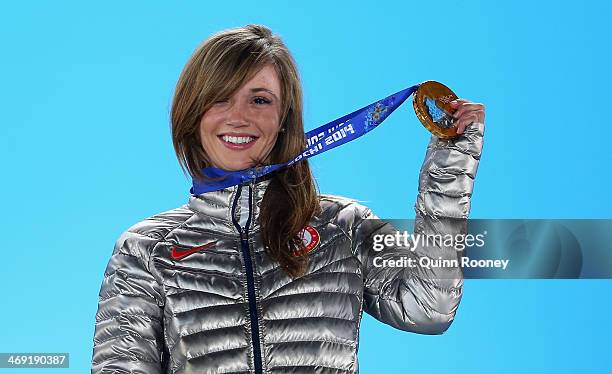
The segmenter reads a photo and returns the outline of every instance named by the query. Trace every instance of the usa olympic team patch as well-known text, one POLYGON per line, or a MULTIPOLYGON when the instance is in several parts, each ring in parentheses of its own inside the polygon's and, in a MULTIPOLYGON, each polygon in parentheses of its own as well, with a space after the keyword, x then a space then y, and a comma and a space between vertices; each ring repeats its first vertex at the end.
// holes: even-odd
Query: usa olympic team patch
POLYGON ((299 236, 301 237, 303 245, 304 245, 304 249, 294 252, 294 256, 300 256, 305 254, 309 252, 315 248, 320 242, 320 236, 318 232, 313 226, 307 226, 300 232, 299 236))

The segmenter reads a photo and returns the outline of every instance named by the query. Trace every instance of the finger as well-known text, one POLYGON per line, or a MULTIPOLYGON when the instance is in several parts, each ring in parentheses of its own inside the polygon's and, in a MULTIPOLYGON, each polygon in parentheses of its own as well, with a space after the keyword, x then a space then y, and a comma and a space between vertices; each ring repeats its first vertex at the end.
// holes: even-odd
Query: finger
POLYGON ((476 122, 484 124, 485 114, 484 110, 480 111, 478 111, 476 112, 477 116, 478 117, 476 122))
POLYGON ((480 110, 484 111, 484 105, 480 103, 473 103, 469 102, 467 103, 462 103, 458 106, 456 111, 453 113, 453 117, 458 118, 464 113, 468 111, 476 111, 480 110))
MULTIPOLYGON (((484 123, 484 111, 482 110, 472 110, 468 111, 465 111, 461 113, 456 117, 458 118, 454 118, 455 121, 459 121, 463 119, 464 117, 469 116, 475 115, 476 117, 476 121, 479 122, 484 123)), ((455 117, 454 114, 453 117, 455 117)))
POLYGON ((469 102, 469 100, 460 98, 458 98, 450 102, 451 105, 456 105, 462 103, 469 102))
POLYGON ((457 121, 456 125, 457 129, 457 133, 460 134, 464 133, 465 129, 472 123, 478 121, 478 116, 474 113, 471 113, 464 115, 461 119, 457 121))
POLYGON ((457 124, 457 132, 460 134, 464 133, 467 127, 468 127, 477 120, 477 116, 475 115, 465 115, 457 124))
POLYGON ((450 102, 451 108, 457 109, 461 104, 468 102, 467 100, 463 99, 456 99, 450 102))

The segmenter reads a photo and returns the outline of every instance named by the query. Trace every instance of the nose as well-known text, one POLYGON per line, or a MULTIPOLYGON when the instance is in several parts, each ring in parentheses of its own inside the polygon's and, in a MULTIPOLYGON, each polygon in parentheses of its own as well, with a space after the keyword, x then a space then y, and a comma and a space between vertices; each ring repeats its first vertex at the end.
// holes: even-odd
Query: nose
POLYGON ((235 100, 230 106, 227 112, 226 120, 227 124, 233 127, 242 127, 249 126, 249 122, 247 112, 249 108, 239 100, 235 100))

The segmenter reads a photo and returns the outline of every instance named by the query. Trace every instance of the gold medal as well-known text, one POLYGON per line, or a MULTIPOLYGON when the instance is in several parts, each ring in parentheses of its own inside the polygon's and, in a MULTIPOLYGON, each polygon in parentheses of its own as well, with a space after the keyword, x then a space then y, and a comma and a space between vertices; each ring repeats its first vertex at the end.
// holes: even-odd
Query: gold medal
POLYGON ((439 138, 444 139, 449 139, 457 136, 457 129, 454 125, 454 119, 451 114, 456 110, 451 107, 450 103, 454 100, 458 98, 447 86, 435 81, 427 81, 420 84, 414 95, 413 104, 416 115, 424 126, 433 134, 439 138))

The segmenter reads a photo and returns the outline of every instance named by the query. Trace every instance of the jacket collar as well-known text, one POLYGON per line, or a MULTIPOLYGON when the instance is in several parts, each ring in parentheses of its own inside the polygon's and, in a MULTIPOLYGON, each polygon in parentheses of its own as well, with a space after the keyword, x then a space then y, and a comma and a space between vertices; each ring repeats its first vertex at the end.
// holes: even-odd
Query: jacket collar
POLYGON ((189 208, 194 211, 214 220, 229 228, 233 228, 234 224, 232 218, 232 209, 236 204, 235 215, 237 220, 240 215, 248 212, 243 210, 237 200, 241 194, 249 194, 249 188, 252 188, 252 201, 250 208, 252 212, 249 231, 253 231, 259 229, 259 224, 258 219, 264 195, 271 180, 269 177, 265 179, 258 180, 249 184, 236 185, 219 190, 205 193, 195 196, 190 196, 188 204, 189 208))

